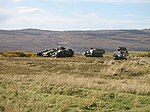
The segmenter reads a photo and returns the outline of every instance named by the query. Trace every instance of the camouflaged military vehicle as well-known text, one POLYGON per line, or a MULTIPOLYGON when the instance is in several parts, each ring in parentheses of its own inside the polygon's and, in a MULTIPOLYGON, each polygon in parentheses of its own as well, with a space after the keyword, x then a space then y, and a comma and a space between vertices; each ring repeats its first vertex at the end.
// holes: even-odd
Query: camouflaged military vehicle
POLYGON ((114 52, 114 59, 117 60, 127 60, 128 52, 126 48, 124 47, 120 47, 117 49, 118 50, 114 52))
POLYGON ((58 57, 56 58, 65 57, 72 57, 74 55, 74 51, 71 49, 67 49, 63 47, 59 46, 59 48, 53 49, 55 48, 51 49, 47 49, 41 52, 37 53, 37 56, 50 57, 58 57))
POLYGON ((45 49, 44 51, 37 53, 37 56, 50 57, 51 57, 52 53, 56 51, 56 49, 45 49))
POLYGON ((103 54, 105 54, 105 50, 101 49, 95 49, 91 48, 91 49, 85 52, 84 53, 85 56, 88 57, 103 57, 103 54))

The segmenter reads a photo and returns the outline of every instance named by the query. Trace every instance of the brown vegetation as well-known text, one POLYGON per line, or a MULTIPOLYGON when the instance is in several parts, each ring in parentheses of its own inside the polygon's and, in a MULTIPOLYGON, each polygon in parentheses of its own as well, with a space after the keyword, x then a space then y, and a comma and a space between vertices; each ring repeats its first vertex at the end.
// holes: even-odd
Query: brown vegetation
POLYGON ((18 111, 25 112, 29 111, 40 112, 42 111, 47 112, 68 112, 66 111, 75 112, 85 112, 89 111, 98 112, 109 112, 114 111, 121 112, 119 111, 126 112, 126 111, 133 112, 146 112, 150 111, 149 107, 150 105, 150 68, 150 58, 145 55, 145 57, 133 56, 131 54, 128 60, 114 60, 110 54, 106 54, 103 58, 88 58, 81 56, 77 56, 70 58, 42 58, 38 57, 34 58, 23 57, 0 57, 0 111, 4 111, 8 112, 12 111, 16 112, 18 111))
POLYGON ((0 53, 0 57, 36 57, 36 54, 34 53, 25 53, 21 51, 17 51, 15 52, 10 52, 0 53))
POLYGON ((64 46, 68 46, 73 49, 77 52, 83 51, 87 50, 92 47, 95 48, 102 48, 108 51, 113 51, 119 47, 119 46, 123 46, 128 48, 131 51, 150 51, 150 30, 107 30, 87 31, 50 31, 46 30, 28 29, 24 29, 22 30, 11 30, 13 31, 5 30, 0 30, 0 52, 15 51, 19 49, 20 50, 26 52, 39 52, 45 49, 58 47, 60 45, 64 46))

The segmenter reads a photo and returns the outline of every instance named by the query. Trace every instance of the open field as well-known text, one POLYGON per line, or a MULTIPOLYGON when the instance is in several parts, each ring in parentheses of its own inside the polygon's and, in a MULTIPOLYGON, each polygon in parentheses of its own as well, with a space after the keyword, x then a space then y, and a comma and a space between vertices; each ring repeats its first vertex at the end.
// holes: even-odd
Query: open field
POLYGON ((110 53, 108 53, 102 58, 88 58, 81 56, 77 56, 70 58, 52 58, 30 57, 32 58, 24 57, 0 57, 0 111, 11 112, 92 112, 150 112, 150 60, 149 53, 130 53, 128 60, 114 60, 110 53))

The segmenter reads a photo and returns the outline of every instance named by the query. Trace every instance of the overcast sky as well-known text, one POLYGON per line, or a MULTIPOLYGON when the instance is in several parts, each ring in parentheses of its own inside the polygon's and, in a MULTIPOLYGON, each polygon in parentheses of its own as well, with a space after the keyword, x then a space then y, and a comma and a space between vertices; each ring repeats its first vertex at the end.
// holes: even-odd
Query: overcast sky
POLYGON ((0 0, 0 29, 13 29, 36 28, 41 29, 58 30, 92 30, 115 29, 139 29, 150 28, 150 0, 0 0))

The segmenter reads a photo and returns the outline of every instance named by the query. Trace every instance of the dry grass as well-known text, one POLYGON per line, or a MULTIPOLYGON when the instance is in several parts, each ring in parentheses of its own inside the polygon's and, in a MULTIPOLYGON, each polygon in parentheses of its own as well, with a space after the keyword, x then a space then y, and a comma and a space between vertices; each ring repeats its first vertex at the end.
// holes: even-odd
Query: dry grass
POLYGON ((132 52, 131 51, 130 56, 135 57, 150 57, 150 52, 132 52))
POLYGON ((0 53, 0 57, 36 57, 36 54, 34 53, 25 53, 21 51, 17 51, 15 52, 10 52, 0 53))
POLYGON ((38 112, 52 112, 81 111, 99 111, 103 112, 108 111, 123 111, 142 112, 149 111, 150 101, 150 68, 150 57, 130 57, 128 61, 124 60, 119 61, 113 60, 109 53, 103 58, 88 58, 81 56, 70 58, 62 58, 58 59, 50 58, 31 58, 9 57, 11 58, 4 57, 0 57, 0 111, 4 111, 8 112, 12 111, 15 112, 19 111, 24 112, 31 111, 38 112))

